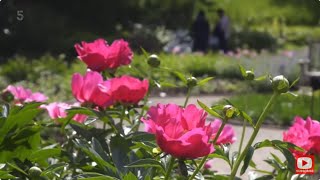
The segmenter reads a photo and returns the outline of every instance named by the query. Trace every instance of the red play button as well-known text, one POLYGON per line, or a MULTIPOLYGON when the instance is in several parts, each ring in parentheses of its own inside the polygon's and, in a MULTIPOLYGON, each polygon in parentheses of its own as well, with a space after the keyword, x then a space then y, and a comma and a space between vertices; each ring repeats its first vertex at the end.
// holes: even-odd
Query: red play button
POLYGON ((308 164, 308 161, 302 160, 302 166, 306 166, 304 165, 308 164))

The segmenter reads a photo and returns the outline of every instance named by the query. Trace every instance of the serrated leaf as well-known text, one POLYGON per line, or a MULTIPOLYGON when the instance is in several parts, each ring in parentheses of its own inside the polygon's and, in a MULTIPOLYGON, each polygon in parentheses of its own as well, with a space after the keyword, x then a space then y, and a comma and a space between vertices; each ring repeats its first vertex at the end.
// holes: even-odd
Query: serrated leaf
POLYGON ((222 119, 222 117, 216 112, 207 106, 203 103, 201 101, 197 100, 198 103, 202 109, 203 109, 211 115, 222 119))
POLYGON ((200 86, 201 86, 205 84, 209 81, 213 79, 213 77, 208 77, 206 78, 201 80, 196 84, 200 86))
POLYGON ((254 153, 254 148, 251 146, 250 146, 245 157, 243 161, 243 165, 240 172, 240 175, 243 175, 247 169, 252 158, 254 153))

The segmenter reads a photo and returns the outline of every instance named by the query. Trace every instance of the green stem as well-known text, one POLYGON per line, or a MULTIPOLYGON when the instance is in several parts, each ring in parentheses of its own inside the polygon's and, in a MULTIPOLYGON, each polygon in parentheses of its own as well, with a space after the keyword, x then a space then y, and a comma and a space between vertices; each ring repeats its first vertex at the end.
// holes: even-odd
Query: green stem
POLYGON ((272 96, 259 117, 253 133, 250 138, 244 150, 237 159, 233 168, 229 179, 231 180, 235 179, 236 174, 238 169, 240 165, 240 164, 244 158, 252 144, 257 135, 262 124, 265 118, 267 112, 270 108, 273 103, 280 94, 275 92, 272 96))
POLYGON ((239 154, 241 152, 244 138, 246 130, 246 120, 243 121, 243 126, 242 131, 240 143, 238 151, 239 154))
MULTIPOLYGON (((194 178, 196 175, 200 170, 201 168, 202 170, 203 166, 205 163, 209 155, 206 156, 202 159, 200 163, 196 169, 193 173, 191 177, 190 176, 189 180, 195 179, 194 178)), ((226 124, 226 121, 223 121, 214 139, 212 143, 214 145, 218 139, 218 138, 220 135, 223 129, 226 124)))
POLYGON ((170 179, 170 175, 174 165, 175 158, 173 157, 171 157, 169 164, 169 166, 166 173, 165 178, 164 180, 169 180, 170 179))
POLYGON ((185 108, 187 104, 191 93, 191 89, 193 89, 188 87, 188 89, 186 97, 184 104, 183 108, 184 106, 185 108))

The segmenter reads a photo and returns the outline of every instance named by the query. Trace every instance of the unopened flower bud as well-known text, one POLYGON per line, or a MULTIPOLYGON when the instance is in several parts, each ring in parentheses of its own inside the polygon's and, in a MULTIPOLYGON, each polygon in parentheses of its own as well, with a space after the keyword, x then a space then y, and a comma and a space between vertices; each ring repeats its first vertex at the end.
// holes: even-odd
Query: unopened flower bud
POLYGON ((147 61, 148 64, 152 67, 158 67, 160 64, 160 60, 158 56, 154 54, 150 55, 147 61))
POLYGON ((282 75, 281 75, 274 77, 272 80, 272 87, 275 92, 282 93, 286 93, 289 89, 290 88, 289 81, 282 75))
POLYGON ((34 166, 32 167, 28 170, 29 176, 30 174, 31 179, 38 179, 40 176, 42 172, 42 170, 38 167, 34 166))
POLYGON ((256 77, 255 76, 254 72, 248 70, 247 72, 246 70, 246 74, 245 79, 248 80, 252 80, 256 77))
POLYGON ((197 79, 194 77, 190 77, 188 78, 187 79, 187 86, 190 87, 188 88, 193 87, 197 85, 197 79))
POLYGON ((234 116, 235 112, 236 111, 234 107, 230 105, 225 105, 223 109, 223 112, 226 118, 230 119, 231 118, 234 116))
POLYGON ((7 102, 10 102, 14 100, 14 98, 13 94, 8 91, 4 91, 1 95, 3 100, 7 102))

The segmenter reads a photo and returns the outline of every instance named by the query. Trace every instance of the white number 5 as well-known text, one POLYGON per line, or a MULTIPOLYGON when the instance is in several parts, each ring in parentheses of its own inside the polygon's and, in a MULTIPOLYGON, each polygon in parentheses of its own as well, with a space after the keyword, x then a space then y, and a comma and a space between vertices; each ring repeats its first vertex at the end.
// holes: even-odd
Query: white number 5
POLYGON ((24 19, 23 10, 18 10, 17 13, 17 20, 22 21, 24 19))

